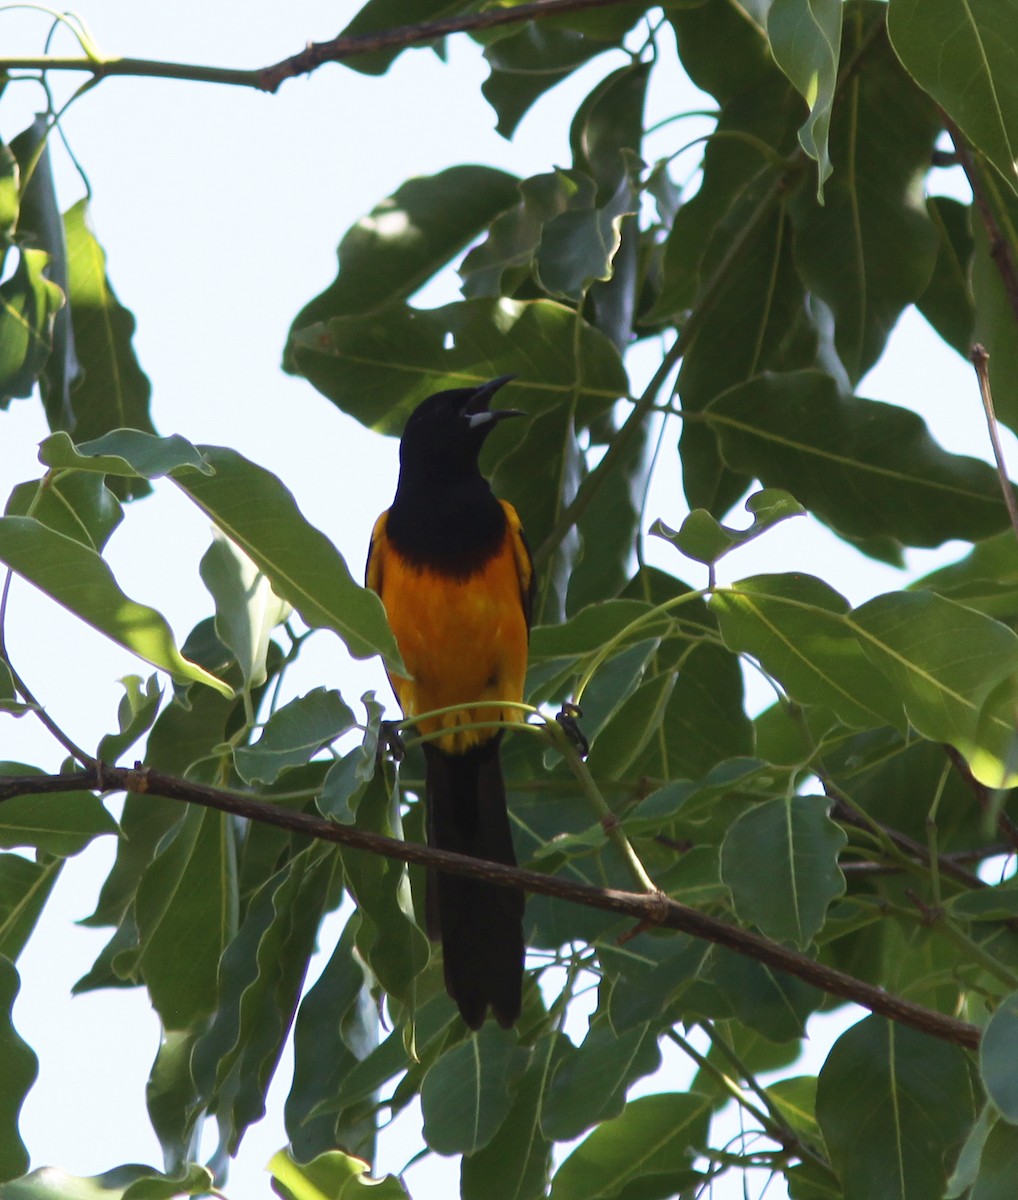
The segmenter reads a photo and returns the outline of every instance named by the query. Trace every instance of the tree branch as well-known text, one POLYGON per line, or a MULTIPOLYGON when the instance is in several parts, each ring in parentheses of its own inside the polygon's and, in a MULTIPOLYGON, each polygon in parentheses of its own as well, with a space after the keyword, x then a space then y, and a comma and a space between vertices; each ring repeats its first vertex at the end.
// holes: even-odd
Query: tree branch
POLYGON ((288 79, 311 73, 326 62, 340 62, 364 54, 425 44, 455 33, 475 31, 589 9, 617 6, 629 0, 533 0, 529 3, 395 27, 375 33, 340 36, 320 43, 311 42, 300 52, 269 66, 251 69, 240 69, 130 58, 33 56, 0 58, 0 70, 72 71, 90 73, 95 81, 111 76, 150 77, 248 87, 272 94, 288 79))
POLYGON ((825 992, 856 1003, 874 1013, 971 1050, 978 1047, 981 1033, 978 1027, 888 993, 845 972, 813 960, 750 931, 720 921, 658 893, 650 895, 598 887, 402 841, 255 800, 249 796, 194 783, 137 764, 130 769, 99 764, 78 774, 0 778, 0 801, 23 795, 77 791, 124 791, 139 795, 149 794, 193 803, 315 838, 421 866, 430 867, 604 910, 628 917, 641 924, 670 928, 719 945, 797 977, 825 992))

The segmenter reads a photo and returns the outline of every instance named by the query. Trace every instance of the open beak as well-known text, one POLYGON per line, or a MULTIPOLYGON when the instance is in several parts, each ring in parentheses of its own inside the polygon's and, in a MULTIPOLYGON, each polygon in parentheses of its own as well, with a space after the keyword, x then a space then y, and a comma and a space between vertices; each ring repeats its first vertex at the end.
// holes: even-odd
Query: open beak
POLYGON ((491 399, 497 391, 517 376, 511 374, 496 378, 478 387, 462 410, 471 428, 475 428, 507 418, 525 414, 520 409, 488 409, 491 399))

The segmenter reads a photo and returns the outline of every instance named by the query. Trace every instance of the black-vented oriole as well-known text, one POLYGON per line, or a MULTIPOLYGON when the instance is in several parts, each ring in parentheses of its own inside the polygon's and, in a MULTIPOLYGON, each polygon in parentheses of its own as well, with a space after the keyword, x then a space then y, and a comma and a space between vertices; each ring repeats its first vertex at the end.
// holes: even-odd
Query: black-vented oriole
MULTIPOLYGON (((479 468, 479 452, 496 423, 519 412, 489 408, 493 395, 513 377, 506 376, 475 387, 443 391, 424 400, 409 417, 401 440, 399 481, 393 503, 374 525, 366 570, 366 584, 380 595, 410 677, 389 676, 405 716, 411 717, 456 705, 468 706, 452 713, 415 720, 421 735, 440 735, 425 742, 427 834, 429 845, 515 866, 500 760, 501 730, 465 728, 475 722, 522 720, 521 711, 498 703, 523 699, 533 588, 533 566, 516 510, 507 502, 496 498, 479 468)), ((426 932, 442 944, 446 987, 469 1027, 480 1028, 489 1006, 500 1024, 509 1028, 520 1014, 524 950, 522 927, 524 897, 520 891, 454 875, 429 872, 426 899, 426 932)))

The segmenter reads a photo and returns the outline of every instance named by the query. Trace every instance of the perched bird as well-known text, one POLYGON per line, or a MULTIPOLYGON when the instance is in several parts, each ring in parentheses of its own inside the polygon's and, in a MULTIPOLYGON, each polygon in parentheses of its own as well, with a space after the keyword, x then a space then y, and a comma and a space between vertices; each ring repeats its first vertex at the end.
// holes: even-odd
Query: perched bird
MULTIPOLYGON (((513 377, 505 376, 476 387, 444 391, 426 398, 409 417, 401 440, 399 481, 392 505, 374 524, 365 581, 381 598, 410 677, 389 676, 405 716, 414 718, 424 741, 428 845, 515 866, 500 759, 501 729, 466 727, 477 722, 522 720, 521 712, 498 702, 522 700, 532 604, 533 574, 531 558, 515 508, 494 495, 478 464, 481 447, 497 423, 520 412, 490 409, 491 397, 513 377), (417 719, 423 713, 463 704, 458 711, 417 719)), ((480 1028, 490 1007, 502 1027, 511 1027, 520 1013, 524 950, 522 891, 432 870, 427 878, 426 919, 428 936, 442 943, 446 987, 469 1027, 480 1028)))

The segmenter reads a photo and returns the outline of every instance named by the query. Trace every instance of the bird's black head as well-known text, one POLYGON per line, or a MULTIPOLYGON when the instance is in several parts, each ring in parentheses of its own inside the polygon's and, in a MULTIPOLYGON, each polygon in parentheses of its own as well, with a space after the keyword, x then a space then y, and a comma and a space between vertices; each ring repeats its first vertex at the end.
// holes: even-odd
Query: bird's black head
POLYGON ((492 410, 489 406, 494 393, 515 377, 507 374, 478 386, 443 391, 426 398, 410 415, 401 438, 400 457, 401 469, 445 474, 476 470, 478 457, 485 439, 499 421, 523 413, 515 409, 492 410))

